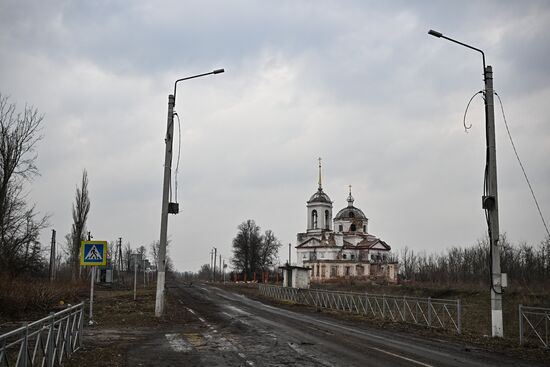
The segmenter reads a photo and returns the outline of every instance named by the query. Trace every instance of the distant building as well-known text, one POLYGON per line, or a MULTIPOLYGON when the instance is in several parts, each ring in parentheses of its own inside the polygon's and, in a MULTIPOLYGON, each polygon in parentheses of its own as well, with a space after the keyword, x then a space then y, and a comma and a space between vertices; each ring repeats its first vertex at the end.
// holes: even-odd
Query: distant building
POLYGON ((323 191, 321 175, 321 164, 319 159, 319 184, 318 189, 307 202, 307 232, 297 234, 297 266, 310 268, 312 281, 321 281, 341 277, 381 277, 391 282, 397 282, 398 263, 390 260, 390 252, 391 248, 387 243, 368 232, 368 219, 362 210, 354 206, 354 199, 351 192, 351 185, 347 200, 348 205, 339 211, 333 219, 332 215, 333 203, 327 194, 323 191))

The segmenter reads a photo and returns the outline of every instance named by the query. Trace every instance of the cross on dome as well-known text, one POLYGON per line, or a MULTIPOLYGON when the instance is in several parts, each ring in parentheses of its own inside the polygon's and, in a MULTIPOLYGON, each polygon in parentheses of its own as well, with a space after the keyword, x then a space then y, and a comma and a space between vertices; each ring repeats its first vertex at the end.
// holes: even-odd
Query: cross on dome
POLYGON ((350 207, 353 206, 354 199, 352 195, 352 185, 349 185, 349 195, 347 199, 348 203, 349 208, 350 207))

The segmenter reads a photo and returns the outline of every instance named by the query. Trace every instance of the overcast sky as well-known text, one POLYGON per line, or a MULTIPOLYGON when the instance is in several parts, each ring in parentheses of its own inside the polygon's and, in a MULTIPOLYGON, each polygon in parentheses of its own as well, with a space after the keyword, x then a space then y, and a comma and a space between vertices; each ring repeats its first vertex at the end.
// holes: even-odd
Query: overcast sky
MULTIPOLYGON (((72 224, 71 208, 83 169, 88 169, 91 208, 88 225, 95 239, 130 241, 132 246, 147 245, 159 238, 167 100, 176 79, 225 67, 226 73, 180 83, 175 108, 181 118, 181 153, 178 190, 181 214, 169 217, 170 254, 179 270, 196 270, 210 261, 209 250, 215 245, 226 259, 231 256, 231 242, 241 221, 253 219, 264 229, 272 229, 284 245, 281 260, 287 260, 287 243, 296 244, 296 233, 306 230, 306 202, 317 188, 317 157, 323 157, 323 187, 334 202, 334 214, 346 204, 348 185, 352 184, 355 203, 369 218, 369 232, 385 240, 396 251, 404 247, 437 252, 452 246, 469 246, 485 236, 486 228, 481 205, 485 147, 483 100, 479 97, 473 101, 467 119, 474 127, 466 134, 461 121, 469 97, 483 88, 481 58, 478 53, 426 34, 430 28, 485 50, 488 64, 494 67, 494 87, 503 100, 510 128, 544 214, 550 215, 550 4, 546 1, 377 2, 351 1, 46 1, 0 0, 0 91, 22 108, 26 102, 44 113, 44 137, 37 150, 40 175, 27 187, 40 212, 51 214, 50 227, 42 232, 41 240, 48 249, 51 229, 56 229, 60 243, 72 224)), ((514 155, 497 104, 496 117, 500 228, 514 242, 540 243, 546 233, 514 155)), ((178 147, 176 130, 174 166, 178 147)))

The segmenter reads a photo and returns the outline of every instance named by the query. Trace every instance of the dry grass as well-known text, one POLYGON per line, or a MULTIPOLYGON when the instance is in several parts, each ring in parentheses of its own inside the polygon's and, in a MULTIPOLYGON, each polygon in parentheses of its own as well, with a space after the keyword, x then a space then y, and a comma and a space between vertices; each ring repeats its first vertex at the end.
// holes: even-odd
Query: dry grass
POLYGON ((62 308, 63 304, 76 302, 80 299, 82 294, 86 291, 85 283, 55 282, 51 283, 47 280, 30 278, 19 278, 11 279, 6 276, 0 276, 0 322, 15 321, 22 319, 31 320, 37 317, 42 317, 50 311, 55 311, 62 308))

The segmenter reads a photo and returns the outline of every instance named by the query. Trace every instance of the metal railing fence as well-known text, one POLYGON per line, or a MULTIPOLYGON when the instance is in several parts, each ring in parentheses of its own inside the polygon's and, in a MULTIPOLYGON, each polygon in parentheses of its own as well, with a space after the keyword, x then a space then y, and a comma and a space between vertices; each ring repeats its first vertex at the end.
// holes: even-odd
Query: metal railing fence
POLYGON ((541 343, 546 348, 550 348, 550 308, 524 306, 520 304, 518 308, 519 310, 519 340, 521 345, 527 342, 541 343))
POLYGON ((44 366, 49 367, 59 365, 82 345, 82 332, 84 319, 83 308, 84 303, 81 303, 56 313, 52 312, 49 316, 31 323, 27 323, 23 326, 0 336, 0 366, 13 366, 17 367, 38 366, 44 366))
POLYGON ((370 317, 381 319, 389 319, 395 322, 404 322, 427 326, 433 328, 449 329, 461 334, 461 304, 459 299, 453 300, 372 294, 366 293, 333 291, 313 289, 298 289, 265 284, 259 284, 259 290, 262 295, 277 299, 311 306, 360 314, 370 317))

